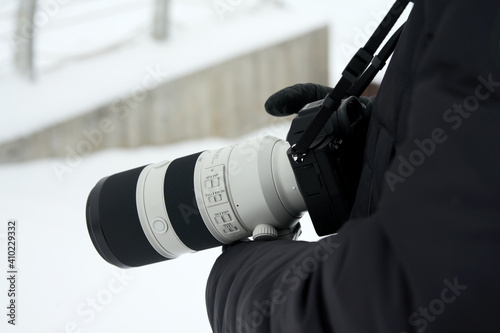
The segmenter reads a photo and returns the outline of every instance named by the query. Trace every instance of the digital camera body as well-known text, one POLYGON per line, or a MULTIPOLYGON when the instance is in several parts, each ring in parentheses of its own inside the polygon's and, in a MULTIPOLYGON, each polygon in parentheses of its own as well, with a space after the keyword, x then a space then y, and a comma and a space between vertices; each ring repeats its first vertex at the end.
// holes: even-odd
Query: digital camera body
MULTIPOLYGON (((321 236, 335 233, 349 217, 355 198, 361 172, 366 136, 371 110, 372 99, 364 99, 368 106, 362 103, 355 97, 350 97, 343 100, 341 105, 325 125, 310 147, 308 153, 302 156, 295 156, 293 150, 289 149, 287 154, 317 234, 321 236)), ((324 99, 305 105, 293 120, 286 140, 293 146, 301 137, 304 132, 310 125, 323 104, 324 99)))

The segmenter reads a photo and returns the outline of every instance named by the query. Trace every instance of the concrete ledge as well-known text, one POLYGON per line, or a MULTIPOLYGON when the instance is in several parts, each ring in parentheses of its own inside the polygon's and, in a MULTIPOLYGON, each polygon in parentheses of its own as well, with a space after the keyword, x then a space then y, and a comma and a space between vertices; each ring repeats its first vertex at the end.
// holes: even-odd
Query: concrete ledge
POLYGON ((301 82, 312 82, 328 84, 328 28, 325 26, 303 35, 271 47, 255 51, 163 84, 149 90, 136 90, 125 98, 111 102, 76 118, 46 128, 28 136, 0 144, 0 163, 19 162, 38 158, 80 156, 103 149, 118 147, 135 147, 143 145, 156 145, 209 136, 235 137, 269 124, 273 120, 264 111, 263 105, 268 96, 286 86, 301 82))

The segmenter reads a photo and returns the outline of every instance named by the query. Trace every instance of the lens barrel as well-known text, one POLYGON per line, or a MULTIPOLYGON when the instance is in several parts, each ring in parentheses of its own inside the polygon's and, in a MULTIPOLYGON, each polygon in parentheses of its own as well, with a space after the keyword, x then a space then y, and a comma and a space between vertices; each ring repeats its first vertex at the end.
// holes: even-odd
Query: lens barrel
POLYGON ((227 244, 250 236, 257 225, 266 224, 278 230, 291 229, 302 215, 306 208, 286 155, 289 144, 274 137, 264 137, 212 151, 204 151, 172 160, 144 166, 123 172, 101 179, 89 194, 86 207, 87 227, 93 243, 99 254, 108 262, 119 267, 135 267, 175 258, 181 255, 227 244))
POLYGON ((144 233, 138 216, 136 200, 136 189, 139 176, 145 166, 143 166, 101 179, 90 193, 87 202, 86 211, 87 225, 90 236, 95 247, 99 253, 105 260, 114 265, 123 268, 140 266, 168 259, 159 254, 151 245, 144 233))

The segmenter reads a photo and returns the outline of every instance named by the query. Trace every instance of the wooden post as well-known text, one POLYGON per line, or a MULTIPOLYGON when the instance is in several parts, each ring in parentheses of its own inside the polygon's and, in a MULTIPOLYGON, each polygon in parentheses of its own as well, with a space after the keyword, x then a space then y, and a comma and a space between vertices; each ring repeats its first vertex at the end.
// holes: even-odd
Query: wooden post
POLYGON ((153 26, 153 38, 157 40, 162 41, 166 40, 168 36, 168 26, 169 21, 168 17, 169 11, 169 6, 170 0, 155 0, 155 4, 153 26))
POLYGON ((15 67, 22 75, 33 80, 35 76, 34 65, 34 37, 36 27, 34 22, 34 18, 36 10, 36 0, 20 0, 19 5, 17 21, 15 51, 15 67))

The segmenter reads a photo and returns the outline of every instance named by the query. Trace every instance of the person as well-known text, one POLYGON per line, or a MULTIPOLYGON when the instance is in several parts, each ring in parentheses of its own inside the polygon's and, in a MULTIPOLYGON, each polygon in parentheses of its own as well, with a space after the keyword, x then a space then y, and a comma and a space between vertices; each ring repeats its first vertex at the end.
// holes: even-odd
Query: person
MULTIPOLYGON (((314 242, 280 240, 243 242, 230 247, 215 262, 207 283, 205 303, 213 332, 499 332, 498 315, 500 311, 500 154, 500 2, 487 0, 416 0, 414 6, 376 97, 368 131, 362 173, 351 217, 336 234, 314 242)), ((323 98, 325 88, 309 84, 281 90, 280 101, 307 102, 323 98)), ((286 104, 274 105, 271 99, 266 107, 286 107, 286 104)))

